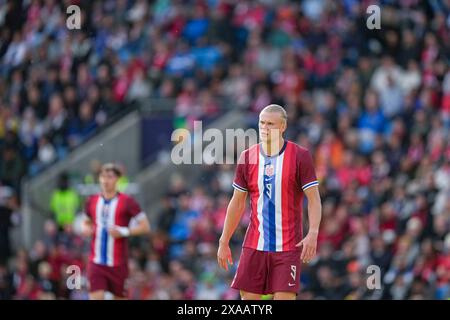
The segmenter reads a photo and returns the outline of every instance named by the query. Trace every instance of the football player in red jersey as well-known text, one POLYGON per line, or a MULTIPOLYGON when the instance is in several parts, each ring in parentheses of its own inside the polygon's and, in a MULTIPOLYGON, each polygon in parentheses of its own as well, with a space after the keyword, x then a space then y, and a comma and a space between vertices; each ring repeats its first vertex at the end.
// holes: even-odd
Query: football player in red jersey
POLYGON ((229 242, 241 219, 244 210, 247 194, 250 198, 251 208, 250 222, 245 238, 237 271, 231 286, 236 289, 240 290, 242 299, 257 299, 266 294, 273 294, 275 299, 295 299, 299 288, 300 261, 308 263, 315 256, 321 215, 321 201, 312 158, 308 150, 282 137, 287 125, 286 111, 280 105, 269 105, 261 111, 259 118, 259 133, 261 142, 242 152, 237 167, 233 186, 235 190, 227 210, 223 231, 219 243, 217 256, 219 265, 228 270, 228 263, 232 264, 229 242), (304 239, 302 231, 302 214, 303 194, 308 200, 309 231, 304 239))
POLYGON ((128 276, 128 237, 146 234, 150 232, 150 224, 146 215, 141 209, 138 203, 130 196, 117 191, 117 182, 122 173, 115 164, 104 164, 101 169, 99 177, 101 193, 88 197, 85 206, 85 218, 83 224, 83 235, 92 236, 91 245, 91 251, 88 269, 88 276, 90 287, 90 299, 97 300, 105 298, 105 291, 111 292, 115 299, 125 299, 127 295, 124 287, 125 281, 128 276), (134 223, 130 224, 132 218, 134 223))

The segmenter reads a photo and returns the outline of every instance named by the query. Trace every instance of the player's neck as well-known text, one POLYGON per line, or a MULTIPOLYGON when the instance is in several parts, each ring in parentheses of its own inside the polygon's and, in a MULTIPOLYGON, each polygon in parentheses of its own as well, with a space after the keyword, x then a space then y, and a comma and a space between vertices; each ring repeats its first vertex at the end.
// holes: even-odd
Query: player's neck
POLYGON ((269 156, 270 157, 276 155, 278 155, 281 151, 284 145, 285 141, 282 137, 281 138, 275 141, 267 142, 262 141, 262 147, 265 155, 269 156))
POLYGON ((111 200, 112 199, 116 196, 118 192, 117 190, 113 190, 108 192, 104 190, 103 189, 102 194, 101 192, 103 198, 107 200, 111 200))

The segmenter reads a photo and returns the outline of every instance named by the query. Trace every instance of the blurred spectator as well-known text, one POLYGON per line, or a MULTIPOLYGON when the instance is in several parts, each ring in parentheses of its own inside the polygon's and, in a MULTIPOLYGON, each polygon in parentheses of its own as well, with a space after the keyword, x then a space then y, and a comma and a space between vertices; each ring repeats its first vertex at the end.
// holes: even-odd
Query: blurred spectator
POLYGON ((84 176, 83 181, 86 184, 94 184, 98 182, 98 178, 100 171, 101 167, 101 163, 99 160, 95 159, 92 159, 89 166, 90 168, 90 172, 89 172, 84 176))
MULTIPOLYGON (((182 123, 216 113, 218 108, 217 97, 227 97, 251 124, 256 124, 259 110, 271 101, 286 106, 291 126, 285 137, 308 148, 312 153, 317 166, 324 206, 317 259, 302 269, 300 299, 448 299, 450 295, 450 147, 448 138, 450 129, 450 28, 446 20, 450 7, 445 1, 405 1, 400 4, 392 1, 382 4, 394 18, 385 18, 386 32, 375 33, 359 26, 366 17, 365 3, 356 1, 287 1, 282 4, 271 1, 157 1, 148 5, 146 1, 97 2, 91 1, 86 30, 71 34, 59 22, 65 11, 57 2, 30 2, 15 9, 27 19, 12 19, 13 12, 6 12, 0 52, 0 90, 3 94, 0 104, 0 181, 17 189, 28 164, 28 173, 35 174, 85 140, 116 114, 145 97, 171 98, 176 101, 175 116, 182 123), (368 290, 365 285, 368 265, 381 267, 381 290, 368 290)), ((201 181, 186 181, 174 174, 155 218, 155 231, 149 244, 135 246, 130 269, 130 298, 141 299, 238 298, 239 293, 229 287, 234 269, 228 273, 218 270, 214 255, 231 189, 234 168, 230 166, 201 166, 201 181)), ((10 272, 0 266, 0 296, 23 298, 69 298, 67 291, 56 289, 55 296, 45 295, 46 288, 62 288, 61 267, 86 254, 86 244, 80 245, 71 228, 60 231, 52 220, 45 224, 44 236, 29 253, 18 251, 10 272), (52 287, 47 280, 47 268, 45 261, 50 264, 52 287)), ((231 244, 236 264, 248 216, 247 210, 231 244)), ((94 162, 85 180, 95 183, 97 167, 94 162)))
POLYGON ((11 300, 13 296, 13 292, 12 277, 8 270, 7 266, 3 264, 0 263, 0 300, 11 300))
POLYGON ((119 165, 121 172, 121 176, 118 180, 117 185, 118 183, 118 190, 121 192, 126 192, 127 189, 130 181, 129 182, 129 178, 127 174, 126 168, 124 165, 120 164, 119 165))
POLYGON ((72 225, 74 221, 76 213, 77 213, 80 205, 79 201, 79 197, 76 191, 70 187, 69 182, 69 177, 67 173, 63 173, 58 177, 58 182, 57 189, 53 191, 50 202, 50 206, 51 210, 55 217, 57 223, 59 227, 63 228, 67 225, 72 225))
POLYGON ((74 119, 69 123, 68 136, 70 146, 74 147, 81 144, 83 142, 91 135, 94 133, 97 127, 97 124, 94 117, 92 105, 87 101, 86 101, 81 104, 79 112, 79 116, 74 119))
POLYGON ((0 173, 1 181, 5 184, 11 186, 17 194, 20 194, 20 180, 24 170, 24 166, 22 160, 17 151, 13 146, 6 146, 3 150, 0 162, 0 173))
POLYGON ((7 190, 9 191, 3 193, 0 197, 0 265, 7 264, 12 253, 10 234, 11 229, 15 225, 17 221, 14 216, 18 208, 16 198, 12 190, 7 190))

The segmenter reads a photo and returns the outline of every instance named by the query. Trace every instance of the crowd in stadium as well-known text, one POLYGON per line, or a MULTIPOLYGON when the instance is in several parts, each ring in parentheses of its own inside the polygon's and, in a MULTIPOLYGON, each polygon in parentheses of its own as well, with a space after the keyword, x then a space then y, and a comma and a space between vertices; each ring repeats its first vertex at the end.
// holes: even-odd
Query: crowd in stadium
MULTIPOLYGON (((426 1, 404 0, 383 2, 381 31, 366 28, 366 1, 307 0, 302 2, 265 0, 244 2, 231 0, 189 1, 164 0, 148 1, 30 1, 7 1, 0 16, 2 28, 0 48, 0 188, 11 187, 0 203, 0 251, 8 253, 6 235, 17 207, 12 195, 19 192, 21 176, 34 175, 84 141, 110 118, 136 100, 151 97, 175 98, 175 116, 199 115, 218 111, 213 97, 228 96, 248 117, 248 126, 255 126, 258 112, 270 102, 285 106, 289 116, 286 137, 309 149, 313 154, 323 202, 323 211, 317 259, 302 267, 300 299, 449 299, 450 293, 450 3, 444 0, 426 1), (71 31, 66 28, 64 5, 74 2, 85 6, 82 31, 71 31), (381 290, 370 290, 366 284, 369 265, 379 266, 381 273, 381 290)), ((131 239, 129 293, 131 299, 237 299, 240 295, 230 287, 248 220, 248 212, 232 242, 235 264, 229 273, 218 269, 216 258, 217 244, 231 192, 234 165, 203 166, 203 178, 194 186, 175 176, 161 204, 160 215, 151 219, 153 232, 149 239, 131 239)), ((86 265, 88 241, 75 234, 71 225, 48 221, 45 226, 45 237, 29 251, 17 250, 8 264, 0 262, 0 299, 86 299, 87 295, 85 277, 80 290, 68 290, 65 265, 86 265)))

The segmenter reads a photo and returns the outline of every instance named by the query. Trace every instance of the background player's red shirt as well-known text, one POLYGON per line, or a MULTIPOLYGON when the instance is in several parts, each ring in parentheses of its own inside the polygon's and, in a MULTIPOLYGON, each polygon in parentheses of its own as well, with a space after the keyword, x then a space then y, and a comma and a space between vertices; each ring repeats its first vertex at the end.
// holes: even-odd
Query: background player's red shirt
POLYGON ((94 195, 88 198, 85 205, 85 214, 93 221, 94 233, 91 244, 91 250, 90 261, 97 264, 111 266, 119 266, 128 263, 128 247, 127 238, 114 238, 109 234, 108 229, 113 226, 121 226, 128 227, 131 219, 142 212, 138 203, 131 197, 122 193, 117 193, 114 198, 107 200, 103 198, 100 194, 94 195))

